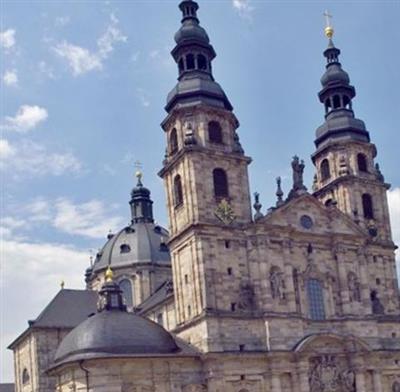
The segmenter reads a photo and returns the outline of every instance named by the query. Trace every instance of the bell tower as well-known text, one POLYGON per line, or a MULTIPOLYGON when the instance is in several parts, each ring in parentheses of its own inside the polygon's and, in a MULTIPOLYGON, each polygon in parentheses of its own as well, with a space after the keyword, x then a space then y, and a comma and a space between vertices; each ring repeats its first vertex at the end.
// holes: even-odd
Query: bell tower
MULTIPOLYGON (((181 27, 175 35, 176 46, 171 53, 178 67, 178 82, 169 94, 165 108, 168 114, 162 124, 166 137, 167 145, 165 158, 159 175, 163 178, 166 190, 170 229, 170 248, 173 268, 176 311, 178 327, 183 329, 195 320, 220 310, 230 311, 231 303, 223 286, 217 284, 219 269, 226 271, 226 267, 218 258, 220 246, 228 251, 240 239, 240 228, 252 221, 247 167, 251 159, 245 156, 236 131, 239 125, 231 104, 223 90, 213 77, 212 62, 216 55, 205 30, 201 27, 197 15, 198 5, 195 1, 183 0, 179 6, 182 13, 181 27)), ((194 342, 190 332, 185 337, 194 342)))
POLYGON ((391 233, 386 192, 390 186, 386 183, 377 163, 373 162, 377 154, 376 146, 370 142, 370 136, 363 121, 355 117, 352 102, 356 94, 355 88, 351 85, 349 75, 343 69, 339 60, 340 50, 336 48, 332 40, 333 32, 332 26, 328 23, 325 32, 328 39, 328 48, 323 52, 327 62, 326 70, 321 79, 322 89, 319 93, 319 98, 325 109, 325 122, 317 129, 315 142, 316 150, 311 157, 316 168, 313 190, 316 197, 326 205, 335 204, 342 211, 349 215, 355 222, 368 231, 372 238, 391 242, 391 233))

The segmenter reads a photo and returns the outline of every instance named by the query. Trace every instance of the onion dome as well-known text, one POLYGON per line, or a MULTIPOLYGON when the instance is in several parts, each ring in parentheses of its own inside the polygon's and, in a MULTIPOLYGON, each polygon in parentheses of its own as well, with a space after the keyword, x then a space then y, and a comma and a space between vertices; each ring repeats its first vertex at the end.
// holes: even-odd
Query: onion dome
POLYGON ((96 274, 104 270, 109 266, 115 270, 121 268, 130 267, 141 264, 148 264, 170 266, 170 256, 167 244, 169 234, 167 230, 154 222, 152 206, 153 202, 150 196, 150 190, 143 186, 141 173, 136 173, 137 183, 131 193, 131 199, 129 203, 131 208, 131 224, 125 227, 116 233, 107 235, 107 241, 103 247, 96 255, 93 265, 86 270, 85 275, 85 281, 90 282, 96 274))
POLYGON ((53 367, 63 363, 95 358, 105 358, 127 356, 138 356, 160 354, 171 354, 176 353, 180 350, 171 334, 156 323, 127 311, 124 303, 121 289, 113 280, 112 270, 108 267, 106 275, 106 281, 99 293, 98 308, 96 313, 88 318, 67 334, 60 344, 56 352, 53 367))
POLYGON ((325 110, 325 121, 316 131, 316 137, 315 144, 317 148, 317 152, 322 149, 332 141, 345 140, 351 139, 360 141, 369 142, 369 134, 362 120, 355 118, 352 101, 356 94, 355 88, 350 83, 350 79, 348 73, 344 71, 339 61, 340 49, 336 48, 332 41, 333 29, 330 25, 325 28, 325 33, 328 38, 328 47, 323 53, 327 61, 326 70, 321 79, 322 89, 318 94, 320 102, 324 104, 325 110))
POLYGON ((187 0, 186 1, 182 1, 179 7, 183 14, 182 23, 181 28, 177 32, 174 37, 177 44, 183 43, 183 41, 188 40, 195 40, 200 43, 209 44, 209 38, 204 28, 199 25, 199 21, 196 13, 199 7, 197 3, 193 1, 187 0))
POLYGON ((185 0, 180 3, 179 7, 182 12, 182 25, 175 35, 176 46, 171 53, 178 66, 178 82, 174 89, 168 94, 166 110, 169 114, 176 107, 184 107, 197 105, 203 103, 212 106, 232 110, 233 108, 220 85, 215 82, 212 72, 212 60, 217 56, 210 42, 209 38, 205 29, 201 27, 197 15, 198 5, 195 1, 189 0, 185 0))

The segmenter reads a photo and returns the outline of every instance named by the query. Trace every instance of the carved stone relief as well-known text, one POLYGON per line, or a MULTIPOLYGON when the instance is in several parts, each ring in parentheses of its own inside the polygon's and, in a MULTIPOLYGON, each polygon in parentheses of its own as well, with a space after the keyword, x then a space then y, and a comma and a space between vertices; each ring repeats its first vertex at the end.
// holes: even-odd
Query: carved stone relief
POLYGON ((336 356, 328 355, 318 357, 311 359, 311 369, 309 375, 310 392, 355 392, 355 377, 354 372, 346 367, 338 365, 336 356))
POLYGON ((206 392, 207 390, 207 386, 204 384, 188 384, 182 387, 182 392, 206 392))

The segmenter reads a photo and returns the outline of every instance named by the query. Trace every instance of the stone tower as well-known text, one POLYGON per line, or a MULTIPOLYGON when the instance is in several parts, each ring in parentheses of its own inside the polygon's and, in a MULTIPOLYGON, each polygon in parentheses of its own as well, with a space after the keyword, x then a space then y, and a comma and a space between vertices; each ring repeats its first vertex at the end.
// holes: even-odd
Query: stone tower
POLYGON ((220 85, 215 82, 212 72, 212 61, 216 55, 205 30, 200 26, 197 16, 198 4, 193 1, 182 1, 179 6, 183 14, 182 25, 175 36, 176 45, 171 53, 178 66, 179 74, 178 83, 168 95, 166 109, 168 114, 162 125, 167 137, 167 148, 166 155, 160 175, 165 183, 170 224, 170 246, 172 261, 176 303, 177 324, 184 328, 195 320, 217 311, 230 311, 232 304, 227 297, 226 289, 215 280, 219 269, 227 270, 228 266, 216 265, 217 256, 220 248, 232 251, 237 245, 241 236, 240 228, 252 221, 247 167, 251 159, 245 156, 237 135, 238 121, 232 111, 232 106, 220 85))
POLYGON ((370 142, 370 137, 363 121, 355 118, 352 101, 356 94, 355 88, 351 85, 348 74, 343 70, 339 61, 340 50, 334 46, 332 39, 333 29, 329 27, 325 30, 329 39, 328 48, 323 52, 327 60, 326 70, 321 79, 322 89, 319 93, 319 98, 325 109, 325 122, 317 129, 315 142, 316 150, 312 156, 313 161, 316 167, 316 175, 314 181, 314 195, 326 205, 336 204, 339 209, 347 214, 376 240, 391 241, 390 224, 386 192, 390 185, 384 182, 384 178, 379 169, 379 165, 374 163, 377 152, 375 145, 370 142))

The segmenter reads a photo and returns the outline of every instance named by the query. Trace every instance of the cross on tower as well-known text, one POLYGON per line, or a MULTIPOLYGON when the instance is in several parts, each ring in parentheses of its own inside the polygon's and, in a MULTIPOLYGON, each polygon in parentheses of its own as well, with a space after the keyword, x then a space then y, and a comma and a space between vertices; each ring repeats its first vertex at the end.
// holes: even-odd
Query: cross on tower
POLYGON ((331 20, 333 16, 326 10, 323 15, 325 16, 326 23, 326 27, 332 27, 331 20))

